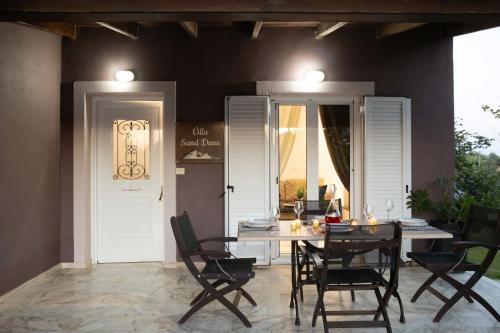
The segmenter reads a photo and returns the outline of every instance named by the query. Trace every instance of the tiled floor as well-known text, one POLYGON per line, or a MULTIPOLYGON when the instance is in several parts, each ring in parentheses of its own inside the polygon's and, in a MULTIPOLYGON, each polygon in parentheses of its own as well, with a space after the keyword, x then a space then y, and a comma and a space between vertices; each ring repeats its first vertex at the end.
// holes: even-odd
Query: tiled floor
MULTIPOLYGON (((166 269, 157 264, 114 264, 110 265, 99 265, 87 270, 77 270, 65 269, 54 272, 42 280, 11 295, 0 306, 0 332, 146 332, 323 332, 321 321, 315 330, 311 326, 311 316, 315 299, 315 288, 308 285, 305 295, 305 302, 301 306, 302 324, 299 328, 294 325, 292 310, 288 307, 290 287, 288 266, 277 266, 257 269, 257 277, 248 284, 246 289, 253 295, 259 306, 253 307, 242 298, 240 308, 254 325, 252 329, 245 328, 237 318, 220 305, 213 303, 197 314, 184 325, 178 325, 177 321, 188 308, 189 301, 200 289, 188 271, 181 265, 175 269, 166 269)), ((389 315, 395 332, 452 332, 500 332, 500 325, 477 304, 470 304, 462 299, 437 325, 431 321, 442 303, 426 291, 416 303, 409 303, 410 296, 429 274, 418 268, 401 268, 400 291, 405 305, 407 324, 402 324, 398 322, 399 315, 396 301, 390 303, 389 315)), ((375 296, 368 292, 358 292, 356 303, 352 304, 348 293, 342 294, 332 292, 327 303, 345 309, 375 307, 375 296)), ((475 289, 500 310, 500 289, 482 280, 475 289)), ((363 330, 346 330, 334 332, 385 332, 384 329, 363 330)), ((437 286, 448 295, 452 292, 443 282, 437 286)), ((460 274, 455 275, 461 279, 466 278, 460 274)))

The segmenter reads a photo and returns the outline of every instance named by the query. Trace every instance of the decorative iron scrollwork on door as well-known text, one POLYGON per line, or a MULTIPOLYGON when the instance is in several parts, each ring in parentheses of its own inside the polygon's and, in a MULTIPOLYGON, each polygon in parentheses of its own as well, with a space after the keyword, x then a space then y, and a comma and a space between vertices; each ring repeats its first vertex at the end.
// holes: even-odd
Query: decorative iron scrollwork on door
POLYGON ((150 124, 148 120, 113 120, 113 179, 118 180, 134 180, 143 179, 147 180, 150 178, 149 171, 149 130, 150 124))

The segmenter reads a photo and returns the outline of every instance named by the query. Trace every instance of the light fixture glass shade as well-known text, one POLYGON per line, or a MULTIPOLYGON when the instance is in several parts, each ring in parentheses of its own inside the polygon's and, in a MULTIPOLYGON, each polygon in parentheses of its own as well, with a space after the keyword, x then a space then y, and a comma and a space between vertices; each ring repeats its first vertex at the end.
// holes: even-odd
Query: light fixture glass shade
POLYGON ((305 76, 305 80, 311 82, 320 82, 324 80, 325 79, 325 75, 323 71, 317 70, 310 70, 306 72, 305 76))
POLYGON ((115 73, 115 77, 117 81, 122 82, 126 82, 133 81, 135 77, 134 73, 132 71, 124 70, 119 70, 115 73))

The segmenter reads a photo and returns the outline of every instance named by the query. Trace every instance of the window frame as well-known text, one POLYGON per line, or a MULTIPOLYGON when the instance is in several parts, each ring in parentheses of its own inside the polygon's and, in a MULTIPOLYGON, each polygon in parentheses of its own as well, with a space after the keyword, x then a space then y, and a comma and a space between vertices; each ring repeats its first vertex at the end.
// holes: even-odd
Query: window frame
MULTIPOLYGON (((362 156, 362 140, 363 120, 359 112, 354 112, 359 109, 359 98, 352 96, 329 96, 310 94, 295 94, 293 95, 270 95, 270 119, 269 123, 270 143, 270 189, 271 206, 279 206, 279 111, 279 105, 306 105, 306 152, 307 156, 306 169, 306 180, 307 188, 317 188, 319 183, 319 151, 318 128, 319 118, 318 113, 319 105, 350 105, 350 165, 351 169, 350 178, 351 190, 349 191, 350 211, 351 218, 361 216, 362 180, 362 159, 357 156, 362 156)), ((272 242, 271 249, 271 254, 274 262, 279 262, 283 260, 289 260, 289 256, 280 256, 278 242, 272 242)), ((318 200, 319 196, 316 190, 307 195, 308 200, 318 200)))

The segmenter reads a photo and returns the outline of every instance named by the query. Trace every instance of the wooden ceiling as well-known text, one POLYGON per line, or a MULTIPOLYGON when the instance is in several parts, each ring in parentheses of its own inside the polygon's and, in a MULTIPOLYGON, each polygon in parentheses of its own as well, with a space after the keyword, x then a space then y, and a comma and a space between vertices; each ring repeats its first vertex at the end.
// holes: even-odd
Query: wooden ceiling
POLYGON ((262 29, 299 27, 308 28, 314 31, 315 38, 321 39, 351 24, 358 23, 368 23, 377 26, 377 37, 382 38, 420 27, 430 23, 479 23, 493 26, 500 23, 500 0, 494 0, 353 0, 217 0, 140 0, 80 0, 64 1, 42 0, 2 0, 0 4, 0 21, 18 22, 74 39, 80 26, 93 25, 112 30, 125 36, 135 39, 139 38, 141 26, 175 23, 182 27, 192 38, 197 38, 204 25, 229 25, 233 22, 249 22, 249 38, 257 39, 262 29))

